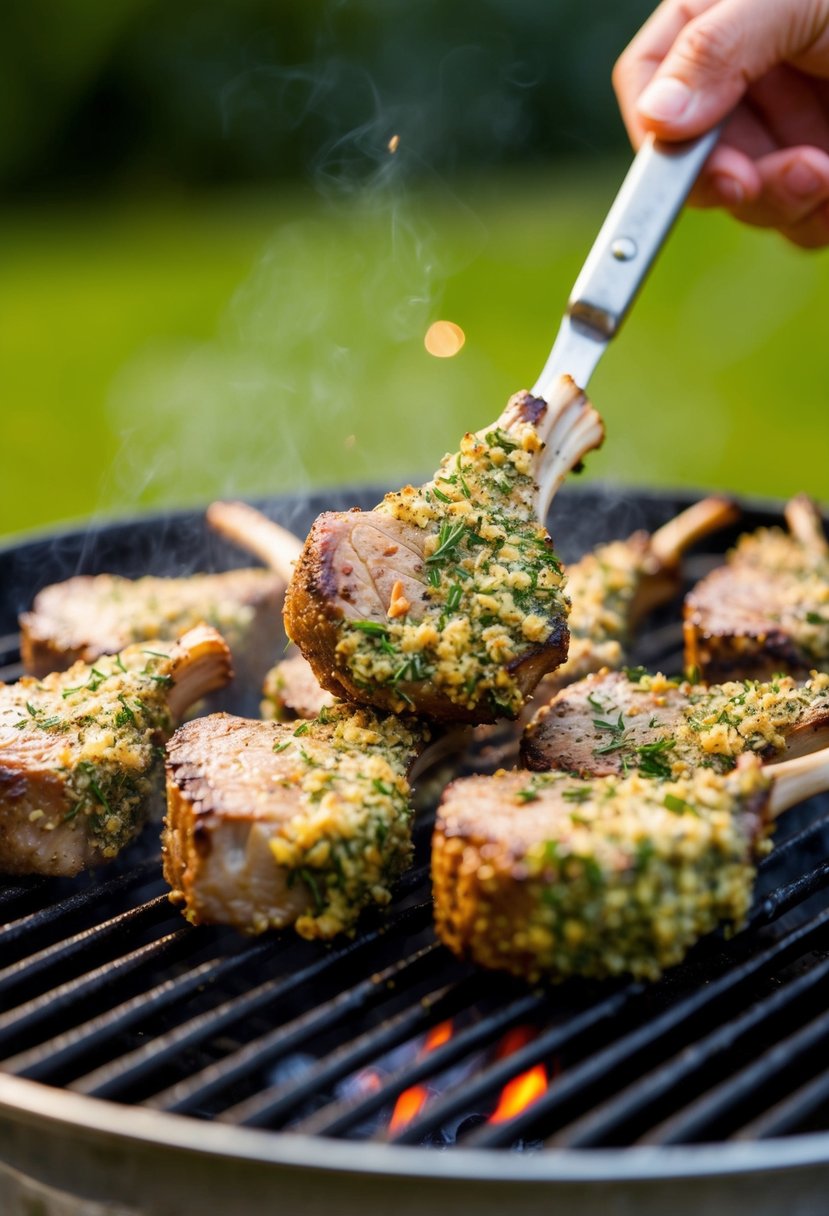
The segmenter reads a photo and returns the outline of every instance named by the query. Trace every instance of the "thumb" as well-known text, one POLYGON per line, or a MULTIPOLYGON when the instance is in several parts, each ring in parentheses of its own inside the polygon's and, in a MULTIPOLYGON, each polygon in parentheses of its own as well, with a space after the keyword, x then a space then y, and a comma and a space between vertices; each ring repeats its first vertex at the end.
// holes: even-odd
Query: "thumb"
POLYGON ((650 83, 638 99, 637 108, 643 122, 660 136, 668 138, 687 138, 702 133, 727 116, 740 100, 748 87, 782 60, 792 58, 806 50, 816 34, 803 19, 798 4, 783 4, 778 0, 719 0, 683 27, 650 83))

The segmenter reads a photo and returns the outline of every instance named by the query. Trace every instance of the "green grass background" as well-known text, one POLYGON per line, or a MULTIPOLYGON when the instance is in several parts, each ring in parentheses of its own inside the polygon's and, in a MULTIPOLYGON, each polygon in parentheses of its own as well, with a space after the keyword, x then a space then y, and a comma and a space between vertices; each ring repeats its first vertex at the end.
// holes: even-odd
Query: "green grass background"
MULTIPOLYGON (((221 494, 255 495, 368 480, 387 482, 430 469, 461 433, 495 418, 509 393, 532 383, 546 356, 572 282, 625 169, 615 163, 587 171, 579 166, 431 188, 413 196, 321 199, 307 194, 212 195, 76 207, 60 203, 0 211, 1 535, 39 530, 62 521, 107 518, 163 506, 199 504, 221 494), (438 361, 424 352, 423 333, 440 316, 461 324, 468 341, 458 357, 438 361)), ((788 248, 775 235, 750 231, 715 213, 690 213, 682 219, 633 312, 591 383, 591 396, 608 423, 605 448, 590 458, 586 476, 641 486, 699 486, 780 497, 802 490, 827 498, 829 347, 829 259, 788 248)))

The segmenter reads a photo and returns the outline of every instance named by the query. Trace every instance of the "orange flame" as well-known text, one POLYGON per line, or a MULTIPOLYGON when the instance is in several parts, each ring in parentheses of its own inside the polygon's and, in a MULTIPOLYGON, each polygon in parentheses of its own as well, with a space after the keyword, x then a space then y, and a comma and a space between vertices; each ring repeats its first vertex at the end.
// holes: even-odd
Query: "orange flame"
MULTIPOLYGON (((418 1116, 428 1100, 429 1092, 424 1085, 415 1085, 404 1091, 398 1096, 389 1124, 389 1131, 394 1132, 402 1130, 418 1116)), ((452 1023, 451 1019, 438 1024, 431 1028, 417 1054, 417 1060, 421 1059, 450 1040, 452 1036, 452 1023)))
MULTIPOLYGON (((537 1064, 508 1082, 501 1091, 496 1108, 490 1117, 490 1123, 503 1123, 515 1117, 541 1097, 548 1087, 547 1070, 543 1064, 537 1064)), ((537 1033, 532 1027, 516 1027, 508 1032, 501 1041, 496 1056, 500 1059, 513 1054, 535 1038, 537 1033)))

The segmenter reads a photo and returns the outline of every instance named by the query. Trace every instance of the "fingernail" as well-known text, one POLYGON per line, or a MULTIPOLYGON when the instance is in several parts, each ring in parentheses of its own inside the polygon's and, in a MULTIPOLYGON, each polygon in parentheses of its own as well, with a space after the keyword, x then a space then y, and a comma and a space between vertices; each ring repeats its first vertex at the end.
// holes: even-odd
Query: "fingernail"
POLYGON ((788 192, 797 197, 806 198, 816 193, 822 185, 822 180, 816 171, 807 163, 796 161, 787 168, 783 175, 784 184, 788 192))
POLYGON ((729 205, 739 205, 745 200, 745 192, 741 183, 732 177, 724 175, 716 175, 713 180, 714 187, 719 197, 729 205))
POLYGON ((644 90, 637 103, 638 110, 643 116, 662 121, 669 121, 681 118, 689 108, 693 95, 692 90, 678 78, 664 77, 654 81, 644 90))

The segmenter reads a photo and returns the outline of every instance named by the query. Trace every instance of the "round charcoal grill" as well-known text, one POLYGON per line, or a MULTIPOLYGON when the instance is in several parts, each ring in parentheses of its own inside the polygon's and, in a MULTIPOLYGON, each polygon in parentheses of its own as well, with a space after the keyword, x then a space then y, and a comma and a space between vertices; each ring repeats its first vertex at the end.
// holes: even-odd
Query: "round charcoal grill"
MULTIPOLYGON (((458 963, 436 942, 432 927, 428 870, 430 814, 421 811, 416 828, 416 861, 389 911, 364 915, 357 936, 328 945, 301 942, 291 931, 250 940, 220 928, 190 928, 166 899, 154 829, 109 868, 76 880, 8 879, 0 898, 0 1212, 66 1216, 180 1216, 182 1212, 359 1216, 376 1213, 629 1213, 824 1213, 829 1174, 829 849, 829 797, 789 812, 778 829, 777 848, 761 865, 757 897, 747 929, 730 940, 713 935, 658 984, 573 982, 544 991, 458 963)), ((19 675, 15 617, 41 586, 76 573, 172 574, 244 564, 244 558, 207 533, 200 514, 182 514, 107 526, 24 543, 0 553, 0 679, 19 675)), ((555 504, 551 530, 566 561, 599 541, 660 525, 692 499, 590 489, 564 492, 555 504)), ((649 621, 631 661, 671 672, 682 668, 677 604, 649 621)), ((380 490, 273 501, 264 507, 278 521, 303 532, 319 509, 377 502, 380 490)), ((690 582, 712 568, 737 533, 710 537, 686 562, 690 582)), ((776 508, 746 504, 741 530, 781 521, 776 508)))

